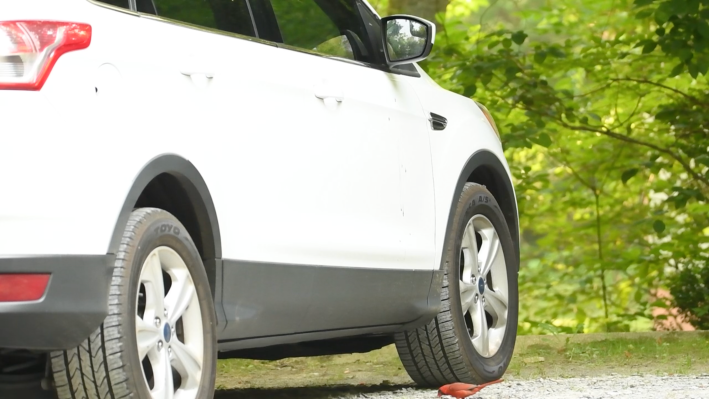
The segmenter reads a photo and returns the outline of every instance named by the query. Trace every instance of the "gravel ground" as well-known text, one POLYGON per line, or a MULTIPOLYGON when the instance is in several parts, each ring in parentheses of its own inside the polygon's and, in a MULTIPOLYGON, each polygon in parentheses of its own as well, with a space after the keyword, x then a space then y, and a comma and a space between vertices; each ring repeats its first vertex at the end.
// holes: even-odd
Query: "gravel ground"
MULTIPOLYGON (((636 376, 624 377, 611 375, 606 377, 555 379, 545 379, 506 381, 488 387, 469 399, 599 399, 604 398, 641 399, 669 398, 698 399, 709 398, 709 374, 704 374, 700 376, 636 376)), ((359 394, 354 397, 364 399, 436 399, 436 390, 419 390, 411 388, 403 388, 394 392, 359 394)))
MULTIPOLYGON (((506 381, 487 387, 479 393, 467 399, 604 399, 608 398, 631 399, 709 399, 709 373, 697 376, 623 376, 613 375, 601 377, 521 380, 506 381)), ((437 399, 437 391, 407 387, 383 386, 332 386, 326 387, 251 389, 224 391, 217 391, 216 399, 407 399, 437 399)), ((54 397, 49 393, 36 391, 28 392, 0 390, 0 399, 49 399, 54 397)))

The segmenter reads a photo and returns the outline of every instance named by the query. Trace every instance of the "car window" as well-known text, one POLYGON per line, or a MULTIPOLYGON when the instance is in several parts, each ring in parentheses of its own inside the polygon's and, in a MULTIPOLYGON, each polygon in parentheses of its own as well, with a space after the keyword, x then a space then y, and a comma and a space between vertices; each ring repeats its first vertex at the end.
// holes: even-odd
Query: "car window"
POLYGON ((373 62, 372 43, 360 15, 356 0, 270 0, 270 4, 276 19, 281 35, 282 43, 296 47, 329 55, 367 62, 373 62))
POLYGON ((255 37, 256 35, 247 0, 136 0, 137 11, 172 19, 204 27, 243 35, 255 37))

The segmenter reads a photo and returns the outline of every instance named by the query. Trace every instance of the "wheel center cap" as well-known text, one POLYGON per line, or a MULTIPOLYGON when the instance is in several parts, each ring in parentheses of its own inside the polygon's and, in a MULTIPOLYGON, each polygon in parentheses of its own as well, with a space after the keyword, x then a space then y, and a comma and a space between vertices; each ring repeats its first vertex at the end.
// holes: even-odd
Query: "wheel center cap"
POLYGON ((478 278, 478 290, 480 294, 483 294, 485 290, 485 283, 484 279, 480 278, 479 280, 478 278))
POLYGON ((170 342, 172 333, 171 332, 171 328, 169 324, 170 323, 165 323, 163 329, 163 334, 165 342, 168 343, 170 342))

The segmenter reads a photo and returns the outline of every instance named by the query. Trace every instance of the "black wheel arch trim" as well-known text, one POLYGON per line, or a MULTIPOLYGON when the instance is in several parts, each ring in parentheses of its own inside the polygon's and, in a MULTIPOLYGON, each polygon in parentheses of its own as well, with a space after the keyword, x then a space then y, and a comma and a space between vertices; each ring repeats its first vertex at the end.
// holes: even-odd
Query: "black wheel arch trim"
MULTIPOLYGON (((447 248, 457 202, 465 184, 469 182, 476 182, 469 180, 473 173, 480 167, 484 166, 494 173, 494 177, 496 181, 502 182, 502 184, 498 189, 498 195, 501 193, 505 198, 495 198, 502 207, 503 202, 510 205, 508 211, 501 209, 511 234, 515 252, 516 259, 519 267, 520 257, 520 234, 517 203, 513 186, 504 166, 498 157, 492 153, 486 150, 479 150, 471 155, 468 159, 460 172, 451 203, 447 223, 443 249, 447 248)), ((440 270, 444 270, 445 261, 443 256, 441 260, 440 270)))
POLYGON ((204 253, 207 258, 221 259, 222 254, 220 230, 216 210, 210 193, 206 183, 196 167, 188 160, 176 154, 167 153, 157 156, 150 160, 137 175, 127 195, 120 212, 108 249, 108 254, 117 254, 125 227, 134 208, 141 194, 151 181, 161 174, 169 174, 176 178, 183 186, 188 196, 187 200, 192 201, 198 214, 199 228, 203 235, 209 238, 214 247, 204 253))

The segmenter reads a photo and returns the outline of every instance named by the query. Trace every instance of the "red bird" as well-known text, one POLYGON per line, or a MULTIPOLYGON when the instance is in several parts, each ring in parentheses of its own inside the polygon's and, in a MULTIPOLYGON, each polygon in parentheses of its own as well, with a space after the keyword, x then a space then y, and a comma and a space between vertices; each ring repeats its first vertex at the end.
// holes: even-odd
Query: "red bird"
POLYGON ((458 399, 462 399, 473 395, 477 393, 485 387, 493 384, 502 382, 504 380, 501 379, 479 385, 460 383, 456 383, 445 385, 439 388, 438 393, 438 397, 441 397, 443 395, 447 395, 452 396, 458 399))

